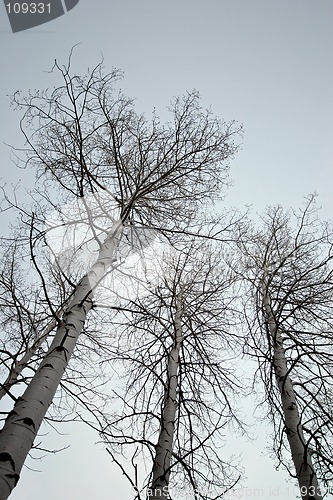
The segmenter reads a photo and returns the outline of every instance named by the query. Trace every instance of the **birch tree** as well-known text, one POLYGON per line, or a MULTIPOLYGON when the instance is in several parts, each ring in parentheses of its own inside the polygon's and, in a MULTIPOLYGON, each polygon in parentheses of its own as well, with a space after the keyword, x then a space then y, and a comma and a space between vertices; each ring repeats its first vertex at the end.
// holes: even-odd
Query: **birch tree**
MULTIPOLYGON (((149 119, 135 112, 133 102, 115 89, 121 74, 116 70, 106 74, 100 64, 83 77, 73 74, 69 63, 65 68, 55 64, 53 73, 60 77, 61 84, 52 91, 30 92, 25 98, 17 91, 13 97, 13 104, 24 113, 20 124, 27 145, 16 154, 25 155, 25 168, 32 168, 36 175, 37 189, 33 192, 30 210, 7 198, 10 208, 18 209, 21 222, 20 245, 25 248, 26 265, 35 271, 43 297, 34 298, 48 308, 48 313, 57 323, 50 346, 23 394, 16 398, 13 410, 8 414, 0 436, 0 498, 6 500, 19 479, 21 469, 56 392, 92 308, 94 294, 101 282, 121 261, 119 246, 127 227, 152 227, 170 234, 175 230, 185 232, 191 221, 195 224, 196 218, 210 201, 221 197, 221 189, 227 182, 228 161, 236 150, 232 137, 240 130, 234 123, 227 124, 201 108, 198 94, 192 91, 173 101, 169 108, 170 121, 163 125, 155 114, 149 119), (70 201, 85 208, 78 211, 77 219, 89 229, 89 236, 97 246, 94 263, 81 275, 67 276, 60 264, 61 283, 66 283, 67 296, 60 303, 54 303, 55 295, 46 278, 44 247, 54 253, 47 237, 51 229, 44 225, 50 210, 63 217, 63 207, 70 201), (99 225, 102 216, 109 224, 99 225), (92 205, 87 201, 89 197, 95 201, 92 205)), ((68 225, 77 223, 76 214, 68 225)), ((44 332, 39 330, 37 338, 42 338, 44 332)))
POLYGON ((243 389, 238 379, 236 365, 239 354, 239 342, 235 319, 234 305, 237 297, 232 278, 223 266, 222 253, 210 243, 192 241, 182 242, 176 253, 164 258, 163 281, 156 287, 150 287, 148 295, 132 302, 110 322, 114 326, 118 321, 117 348, 109 361, 113 364, 123 360, 118 372, 125 374, 125 393, 121 389, 113 394, 117 401, 122 400, 123 404, 119 411, 101 416, 100 427, 110 454, 131 481, 139 499, 144 492, 148 500, 167 499, 182 484, 181 491, 188 493, 188 498, 210 500, 224 497, 228 489, 232 488, 240 478, 236 463, 220 450, 226 429, 243 427, 235 409, 234 396, 242 394, 243 389), (147 478, 140 487, 136 478, 123 468, 121 456, 129 456, 131 449, 134 454, 133 464, 149 459, 151 467, 147 478))
POLYGON ((246 348, 248 353, 259 361, 256 378, 262 380, 265 391, 265 401, 269 417, 274 429, 274 451, 278 460, 298 482, 302 499, 321 499, 332 478, 332 379, 333 360, 332 351, 333 298, 332 245, 332 228, 330 224, 320 222, 314 196, 310 196, 299 212, 286 211, 280 206, 269 208, 261 219, 262 227, 257 231, 253 231, 248 240, 239 243, 242 252, 249 299, 246 306, 249 331, 246 348), (289 448, 293 466, 289 461, 286 452, 289 448))

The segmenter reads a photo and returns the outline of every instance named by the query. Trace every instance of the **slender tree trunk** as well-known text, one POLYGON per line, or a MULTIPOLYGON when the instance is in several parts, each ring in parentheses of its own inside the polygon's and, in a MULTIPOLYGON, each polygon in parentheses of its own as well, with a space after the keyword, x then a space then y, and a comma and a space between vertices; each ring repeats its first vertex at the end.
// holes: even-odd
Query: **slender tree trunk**
MULTIPOLYGON (((45 341, 49 335, 56 327, 58 322, 54 317, 49 323, 44 330, 34 342, 26 351, 20 359, 16 359, 12 366, 8 375, 5 381, 1 384, 0 393, 0 400, 9 392, 12 386, 16 384, 19 376, 27 365, 37 350, 45 341)), ((65 304, 57 314, 59 317, 64 313, 65 308, 68 304, 69 300, 67 300, 65 304)))
POLYGON ((281 398, 287 437, 289 444, 294 465, 301 494, 303 500, 322 500, 322 497, 310 454, 304 436, 303 429, 292 381, 289 375, 282 335, 275 320, 271 305, 271 301, 267 286, 263 285, 263 303, 264 313, 272 343, 273 349, 273 363, 275 375, 281 398))
POLYGON ((119 220, 110 232, 100 249, 97 261, 77 285, 74 295, 64 313, 63 318, 59 325, 50 348, 23 395, 17 399, 13 409, 9 414, 0 435, 0 500, 6 500, 18 482, 23 464, 32 446, 41 424, 52 401, 85 322, 88 313, 92 306, 92 297, 94 289, 105 275, 114 260, 117 243, 122 230, 122 224, 119 220))
POLYGON ((168 357, 167 376, 167 383, 162 414, 160 430, 153 468, 152 484, 147 496, 148 500, 162 500, 169 498, 168 490, 170 473, 170 467, 172 452, 177 403, 178 372, 179 364, 179 356, 182 339, 182 296, 181 291, 177 296, 175 319, 175 334, 174 343, 168 357))

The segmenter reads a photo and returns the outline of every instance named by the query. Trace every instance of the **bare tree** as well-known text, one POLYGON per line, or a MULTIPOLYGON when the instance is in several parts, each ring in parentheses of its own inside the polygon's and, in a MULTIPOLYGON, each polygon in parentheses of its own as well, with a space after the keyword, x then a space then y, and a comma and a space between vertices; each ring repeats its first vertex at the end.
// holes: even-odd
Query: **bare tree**
MULTIPOLYGON (((100 64, 84 77, 71 74, 70 65, 62 68, 56 63, 54 68, 61 79, 61 85, 51 92, 36 92, 22 98, 19 92, 14 95, 13 102, 25 112, 20 125, 26 140, 26 167, 32 166, 36 172, 39 188, 33 193, 33 207, 30 211, 7 199, 10 206, 18 208, 22 222, 20 243, 37 276, 43 297, 33 297, 47 309, 45 316, 51 317, 51 324, 39 330, 38 320, 34 318, 33 323, 38 328, 37 339, 43 339, 44 328, 52 328, 54 319, 57 324, 50 346, 24 393, 17 398, 13 409, 8 415, 0 436, 0 497, 5 500, 18 481, 21 469, 55 394, 92 307, 94 293, 107 274, 121 263, 121 242, 129 227, 153 227, 166 232, 184 231, 212 199, 218 199, 226 182, 227 162, 236 150, 231 138, 240 130, 233 124, 225 124, 208 112, 201 109, 197 92, 191 92, 173 102, 170 108, 171 121, 163 126, 154 114, 151 120, 134 112, 133 102, 114 90, 119 77, 118 70, 105 75, 100 64), (85 225, 95 246, 93 263, 81 274, 77 271, 67 276, 47 236, 58 224, 47 227, 45 214, 53 210, 60 220, 66 218, 64 208, 70 202, 79 207, 68 226, 79 223, 85 225), (60 301, 46 277, 50 270, 51 257, 45 258, 46 249, 53 257, 60 274, 58 286, 66 290, 66 296, 60 301)), ((32 345, 27 342, 24 358, 32 345)), ((8 381, 4 385, 7 391, 12 383, 8 381)), ((19 311, 16 319, 25 319, 19 311)), ((13 303, 19 304, 15 297, 13 303)))
POLYGON ((123 404, 116 413, 100 415, 100 427, 110 454, 129 479, 131 474, 124 470, 119 454, 134 455, 133 464, 150 456, 151 469, 141 488, 136 474, 130 481, 137 492, 138 499, 144 490, 149 500, 165 499, 177 489, 177 484, 189 489, 189 498, 206 500, 221 498, 240 478, 237 466, 219 452, 225 430, 231 426, 243 428, 234 408, 233 396, 242 393, 243 389, 236 376, 238 370, 235 366, 239 357, 239 342, 235 320, 234 304, 236 300, 232 277, 223 264, 223 253, 211 242, 188 240, 163 259, 163 272, 156 268, 156 273, 161 272, 163 278, 157 287, 150 286, 146 296, 132 301, 109 322, 114 326, 118 322, 114 354, 108 360, 113 366, 122 362, 117 372, 125 374, 125 392, 120 389, 114 394, 115 402, 113 408, 117 408, 116 401, 122 400, 123 404))
POLYGON ((258 370, 255 377, 262 379, 265 390, 265 402, 268 406, 268 415, 274 427, 274 450, 278 460, 298 482, 302 498, 319 500, 324 497, 319 485, 327 486, 332 479, 332 461, 331 457, 332 437, 332 377, 333 275, 332 266, 333 254, 332 226, 320 222, 314 196, 309 196, 305 205, 299 212, 287 212, 280 206, 269 208, 261 219, 262 227, 257 231, 253 230, 247 239, 239 244, 243 257, 243 275, 248 283, 247 292, 246 315, 250 333, 247 338, 246 352, 258 360, 258 370), (289 448, 292 458, 293 468, 284 452, 289 448))

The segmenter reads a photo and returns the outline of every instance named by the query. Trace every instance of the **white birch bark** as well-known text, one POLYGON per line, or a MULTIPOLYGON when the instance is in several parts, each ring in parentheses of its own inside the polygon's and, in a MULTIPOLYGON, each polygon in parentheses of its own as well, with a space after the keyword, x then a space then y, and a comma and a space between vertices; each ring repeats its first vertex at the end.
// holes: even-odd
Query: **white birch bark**
POLYGON ((175 336, 173 345, 168 357, 167 376, 167 384, 162 413, 160 430, 153 467, 152 483, 147 496, 148 500, 163 500, 169 498, 168 490, 173 442, 177 403, 178 372, 180 351, 182 340, 182 293, 180 292, 177 297, 175 319, 175 336))
POLYGON ((43 420, 52 401, 85 322, 87 314, 92 306, 92 300, 93 290, 103 278, 114 260, 117 242, 122 231, 122 224, 119 220, 110 232, 101 247, 96 262, 78 284, 72 299, 66 309, 57 330, 53 341, 40 366, 23 395, 17 399, 13 409, 8 416, 0 435, 0 500, 6 500, 19 479, 21 470, 27 455, 31 448, 43 420))
POLYGON ((278 328, 271 305, 271 301, 267 285, 263 284, 263 305, 264 313, 272 343, 273 349, 273 365, 276 379, 281 398, 287 437, 292 457, 301 494, 303 500, 322 500, 322 497, 310 454, 305 441, 301 419, 298 408, 296 396, 293 387, 292 381, 288 373, 288 369, 283 340, 281 332, 278 328))

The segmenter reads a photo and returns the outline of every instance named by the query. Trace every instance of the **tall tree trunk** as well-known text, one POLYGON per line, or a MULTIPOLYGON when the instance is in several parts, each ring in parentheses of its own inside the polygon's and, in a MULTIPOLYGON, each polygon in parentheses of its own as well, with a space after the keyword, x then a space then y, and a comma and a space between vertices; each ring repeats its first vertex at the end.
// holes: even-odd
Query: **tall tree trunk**
POLYGON ((182 291, 177 296, 176 302, 175 325, 175 336, 173 345, 168 357, 166 389, 162 413, 160 430, 153 467, 153 474, 151 488, 149 488, 147 496, 148 500, 163 500, 169 498, 168 490, 170 473, 170 469, 177 405, 178 372, 180 351, 182 340, 182 291))
POLYGON ((0 500, 6 500, 18 482, 23 464, 32 446, 41 424, 52 401, 85 322, 88 313, 92 306, 93 291, 102 279, 114 260, 117 242, 122 231, 122 222, 118 221, 110 232, 101 246, 97 260, 89 271, 78 284, 72 299, 66 309, 57 330, 53 341, 43 360, 23 395, 17 399, 13 409, 9 414, 0 433, 0 500))
POLYGON ((277 325, 271 305, 271 300, 268 289, 268 285, 263 285, 263 309, 273 348, 273 363, 275 375, 281 398, 286 432, 300 490, 301 494, 303 500, 322 500, 319 485, 312 461, 304 436, 301 419, 298 408, 296 396, 293 387, 292 381, 289 375, 282 334, 277 325))

